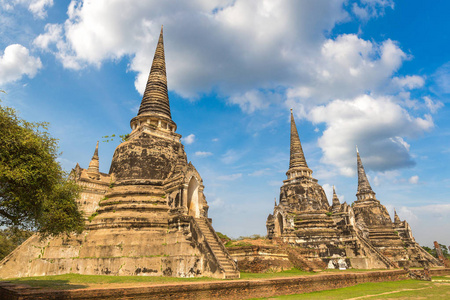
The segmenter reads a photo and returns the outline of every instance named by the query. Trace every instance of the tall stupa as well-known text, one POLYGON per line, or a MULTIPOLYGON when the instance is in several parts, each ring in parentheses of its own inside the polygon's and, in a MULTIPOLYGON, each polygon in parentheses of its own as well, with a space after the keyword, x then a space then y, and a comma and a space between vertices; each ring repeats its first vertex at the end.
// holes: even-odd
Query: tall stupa
POLYGON ((86 218, 86 229, 82 234, 41 240, 37 234, 33 236, 0 262, 0 277, 4 278, 74 273, 85 274, 166 276, 188 277, 207 276, 218 278, 239 278, 238 266, 231 258, 215 232, 208 216, 208 206, 203 192, 204 188, 202 178, 188 158, 180 141, 181 135, 176 133, 177 125, 172 119, 168 94, 163 37, 162 27, 147 83, 138 114, 130 121, 131 131, 125 140, 116 148, 108 175, 99 171, 98 142, 88 170, 77 165, 69 175, 83 188, 78 203, 86 218))
POLYGON ((401 222, 398 216, 392 221, 386 208, 375 196, 366 175, 359 152, 357 150, 357 165, 358 175, 357 200, 349 206, 346 202, 341 204, 333 186, 332 204, 330 207, 323 188, 318 184, 318 180, 312 177, 312 170, 308 167, 302 147, 293 114, 291 109, 290 144, 290 161, 286 179, 280 188, 279 204, 275 203, 274 212, 267 217, 266 225, 268 238, 295 247, 313 250, 315 254, 305 258, 312 260, 318 258, 329 266, 337 265, 341 262, 345 262, 348 267, 363 269, 434 266, 441 264, 417 244, 412 235, 411 229, 406 221, 401 222))

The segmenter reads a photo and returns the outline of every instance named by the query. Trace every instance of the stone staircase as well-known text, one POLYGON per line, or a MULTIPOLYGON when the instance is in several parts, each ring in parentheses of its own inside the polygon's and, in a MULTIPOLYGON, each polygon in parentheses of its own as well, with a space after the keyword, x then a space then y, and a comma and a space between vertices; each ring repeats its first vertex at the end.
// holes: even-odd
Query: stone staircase
POLYGON ((442 264, 439 260, 434 257, 420 246, 420 245, 416 243, 415 247, 424 257, 427 260, 432 264, 434 264, 438 266, 442 266, 442 264))
POLYGON ((240 278, 240 273, 235 262, 234 262, 222 243, 218 237, 216 233, 206 218, 194 218, 203 235, 207 244, 208 244, 214 255, 217 259, 220 265, 224 271, 224 279, 240 278))
POLYGON ((357 235, 359 239, 364 245, 365 246, 374 252, 377 257, 386 265, 388 269, 393 268, 398 268, 398 265, 393 262, 388 258, 385 256, 377 249, 366 239, 357 233, 357 235))

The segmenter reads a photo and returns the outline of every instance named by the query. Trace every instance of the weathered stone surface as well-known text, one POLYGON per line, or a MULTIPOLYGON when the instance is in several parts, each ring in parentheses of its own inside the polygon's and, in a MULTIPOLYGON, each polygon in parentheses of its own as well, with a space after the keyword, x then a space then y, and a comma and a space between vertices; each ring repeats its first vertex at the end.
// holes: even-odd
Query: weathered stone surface
POLYGON ((117 182, 128 180, 144 179, 165 180, 171 175, 178 159, 178 151, 181 146, 181 143, 152 135, 144 131, 133 138, 119 145, 116 149, 111 163, 110 174, 112 174, 117 182))

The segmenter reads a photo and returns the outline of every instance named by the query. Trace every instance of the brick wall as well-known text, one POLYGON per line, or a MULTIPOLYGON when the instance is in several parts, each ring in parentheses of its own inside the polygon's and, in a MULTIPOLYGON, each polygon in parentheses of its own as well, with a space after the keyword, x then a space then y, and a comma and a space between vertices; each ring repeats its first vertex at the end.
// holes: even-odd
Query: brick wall
MULTIPOLYGON (((136 287, 74 290, 64 291, 49 291, 32 288, 26 288, 5 283, 0 283, 0 300, 19 299, 104 299, 112 300, 117 299, 245 299, 257 297, 266 297, 326 290, 350 286, 366 282, 372 282, 393 281, 407 279, 407 272, 403 270, 388 270, 359 273, 325 274, 321 275, 255 280, 230 280, 174 284, 152 285, 136 287)), ((431 275, 439 275, 450 274, 450 268, 440 270, 431 270, 431 275)))

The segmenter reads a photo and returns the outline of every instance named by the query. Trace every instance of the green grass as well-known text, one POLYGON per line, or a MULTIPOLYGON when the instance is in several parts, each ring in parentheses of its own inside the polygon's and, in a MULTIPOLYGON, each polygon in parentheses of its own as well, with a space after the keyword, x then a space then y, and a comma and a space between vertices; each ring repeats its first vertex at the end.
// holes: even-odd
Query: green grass
MULTIPOLYGON (((119 276, 66 274, 62 275, 31 277, 11 279, 6 280, 16 284, 26 284, 34 287, 47 288, 59 290, 70 289, 79 289, 93 287, 102 287, 109 284, 114 285, 127 285, 179 283, 221 280, 207 277, 184 278, 168 277, 146 276, 119 276)), ((360 284, 356 286, 326 291, 295 295, 285 296, 281 296, 280 299, 345 299, 369 295, 377 295, 385 292, 404 289, 427 287, 432 287, 432 289, 427 288, 424 292, 417 291, 388 294, 389 298, 395 298, 400 295, 407 295, 420 292, 422 294, 434 291, 429 295, 434 295, 438 297, 445 294, 445 298, 435 298, 438 299, 450 299, 450 280, 450 276, 435 276, 432 280, 448 280, 449 282, 429 282, 409 280, 404 281, 360 284)), ((283 272, 253 273, 249 273, 241 272, 241 280, 251 280, 275 278, 279 277, 308 276, 313 276, 320 273, 313 273, 295 269, 291 269, 283 272)), ((346 271, 332 270, 328 270, 333 273, 344 272, 365 272, 365 270, 350 270, 346 271)))
MULTIPOLYGON (((143 276, 119 276, 97 275, 66 274, 64 275, 42 276, 7 279, 9 282, 20 284, 26 284, 35 287, 58 289, 69 289, 86 288, 91 286, 95 286, 107 284, 137 284, 141 283, 150 284, 159 284, 179 282, 195 282, 202 281, 221 280, 208 277, 180 278, 175 277, 143 276)), ((307 275, 312 275, 316 274, 296 269, 292 269, 283 272, 257 273, 241 273, 241 279, 258 279, 307 275)))
MULTIPOLYGON (((366 299, 450 299, 450 284, 444 283, 413 280, 402 280, 402 281, 371 283, 365 283, 350 287, 324 291, 300 294, 274 297, 270 297, 270 299, 324 299, 349 299, 363 297, 366 299)), ((433 277, 433 280, 437 279, 442 277, 433 277)), ((443 277, 443 279, 449 279, 449 277, 443 277)), ((257 298, 260 299, 268 299, 266 298, 257 298)))

